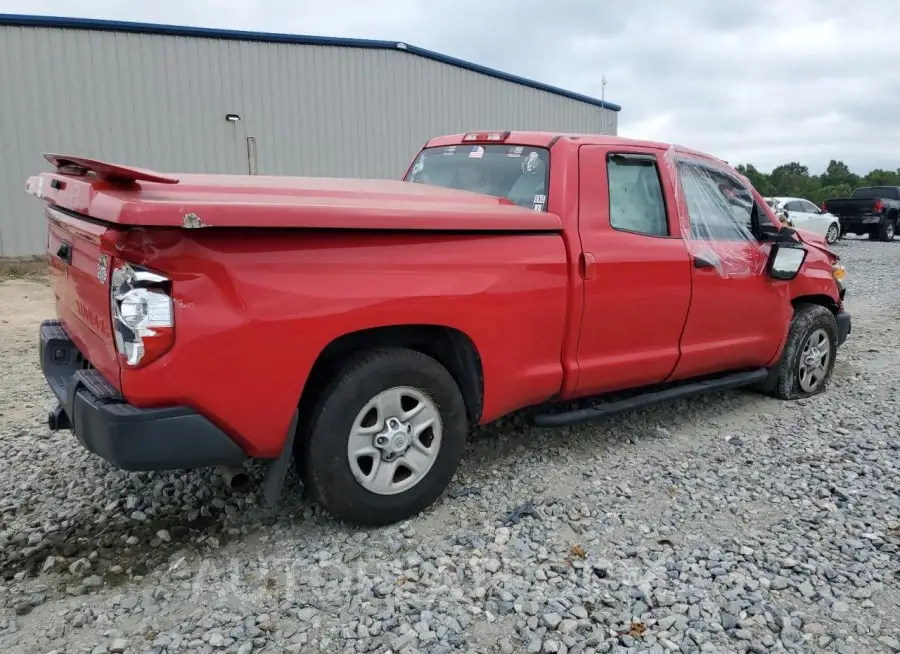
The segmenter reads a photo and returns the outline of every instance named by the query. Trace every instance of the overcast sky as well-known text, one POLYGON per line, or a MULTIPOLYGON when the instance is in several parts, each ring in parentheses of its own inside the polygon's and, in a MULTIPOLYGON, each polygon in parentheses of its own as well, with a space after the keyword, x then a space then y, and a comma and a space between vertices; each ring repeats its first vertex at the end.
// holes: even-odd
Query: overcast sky
POLYGON ((543 0, 149 0, 0 0, 0 13, 43 14, 403 41, 599 98, 603 74, 607 77, 606 99, 621 105, 619 135, 675 142, 707 151, 734 163, 752 163, 765 170, 787 161, 799 161, 818 173, 832 158, 841 159, 860 174, 874 168, 900 168, 900 67, 896 65, 897 29, 900 24, 900 3, 896 0, 543 0))

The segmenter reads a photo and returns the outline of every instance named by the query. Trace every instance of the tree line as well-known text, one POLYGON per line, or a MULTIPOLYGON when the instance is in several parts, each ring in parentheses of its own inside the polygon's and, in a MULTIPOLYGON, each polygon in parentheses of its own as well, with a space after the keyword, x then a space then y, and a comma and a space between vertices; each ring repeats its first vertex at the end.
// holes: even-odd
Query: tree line
POLYGON ((735 168, 749 179, 758 192, 765 197, 784 196, 805 198, 820 207, 824 200, 831 198, 848 197, 854 188, 862 186, 900 186, 900 168, 894 171, 877 169, 861 176, 853 172, 841 161, 831 160, 825 171, 819 175, 810 175, 808 167, 796 162, 786 163, 775 168, 769 173, 761 172, 751 164, 739 164, 735 168))

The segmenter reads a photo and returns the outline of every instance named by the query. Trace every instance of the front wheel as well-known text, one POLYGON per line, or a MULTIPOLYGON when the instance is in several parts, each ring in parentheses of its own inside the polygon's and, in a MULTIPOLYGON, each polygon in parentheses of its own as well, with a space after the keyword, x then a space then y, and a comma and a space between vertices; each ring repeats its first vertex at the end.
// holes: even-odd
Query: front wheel
POLYGON ((403 348, 392 348, 367 352, 347 362, 327 386, 312 414, 299 462, 305 469, 305 479, 312 496, 335 517, 357 525, 380 526, 407 519, 435 502, 449 484, 457 468, 465 442, 467 423, 464 401, 455 380, 439 362, 419 352, 403 348))
POLYGON ((840 230, 837 224, 833 223, 828 227, 825 238, 828 244, 833 244, 839 239, 840 235, 840 230))
POLYGON ((838 341, 837 324, 833 313, 825 307, 818 305, 800 305, 795 310, 791 323, 788 336, 780 362, 771 371, 773 383, 765 389, 774 396, 786 400, 804 398, 820 393, 825 390, 833 372, 838 341))

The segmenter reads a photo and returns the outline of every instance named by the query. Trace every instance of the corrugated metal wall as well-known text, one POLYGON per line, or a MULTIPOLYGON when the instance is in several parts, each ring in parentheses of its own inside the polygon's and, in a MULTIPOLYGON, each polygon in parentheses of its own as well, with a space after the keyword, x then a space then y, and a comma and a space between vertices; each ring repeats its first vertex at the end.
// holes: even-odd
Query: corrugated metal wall
POLYGON ((26 176, 48 168, 41 155, 48 151, 83 155, 164 171, 242 173, 249 172, 248 137, 255 142, 257 174, 396 177, 402 174, 414 154, 430 136, 482 128, 616 133, 616 112, 399 51, 224 40, 192 37, 34 27, 0 26, 0 175, 0 258, 44 254, 45 228, 38 202, 23 193, 26 176), (225 121, 228 113, 241 115, 239 123, 225 121))

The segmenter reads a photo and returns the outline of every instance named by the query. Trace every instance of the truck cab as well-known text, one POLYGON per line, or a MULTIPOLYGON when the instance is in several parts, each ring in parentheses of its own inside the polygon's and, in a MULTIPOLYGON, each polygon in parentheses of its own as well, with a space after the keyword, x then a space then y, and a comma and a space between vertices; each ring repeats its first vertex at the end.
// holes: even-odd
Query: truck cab
POLYGON ((802 237, 782 224, 748 180, 725 162, 686 148, 605 136, 496 132, 476 132, 439 138, 428 142, 405 175, 407 181, 446 185, 492 195, 515 204, 561 216, 570 262, 570 319, 579 324, 576 336, 567 341, 563 359, 566 373, 559 397, 570 398, 687 379, 727 370, 769 366, 781 354, 795 307, 809 302, 825 308, 834 316, 840 343, 845 339, 851 324, 842 304, 844 270, 824 240, 808 233, 802 237), (787 279, 771 276, 773 243, 801 246, 806 256, 796 276, 787 279))

